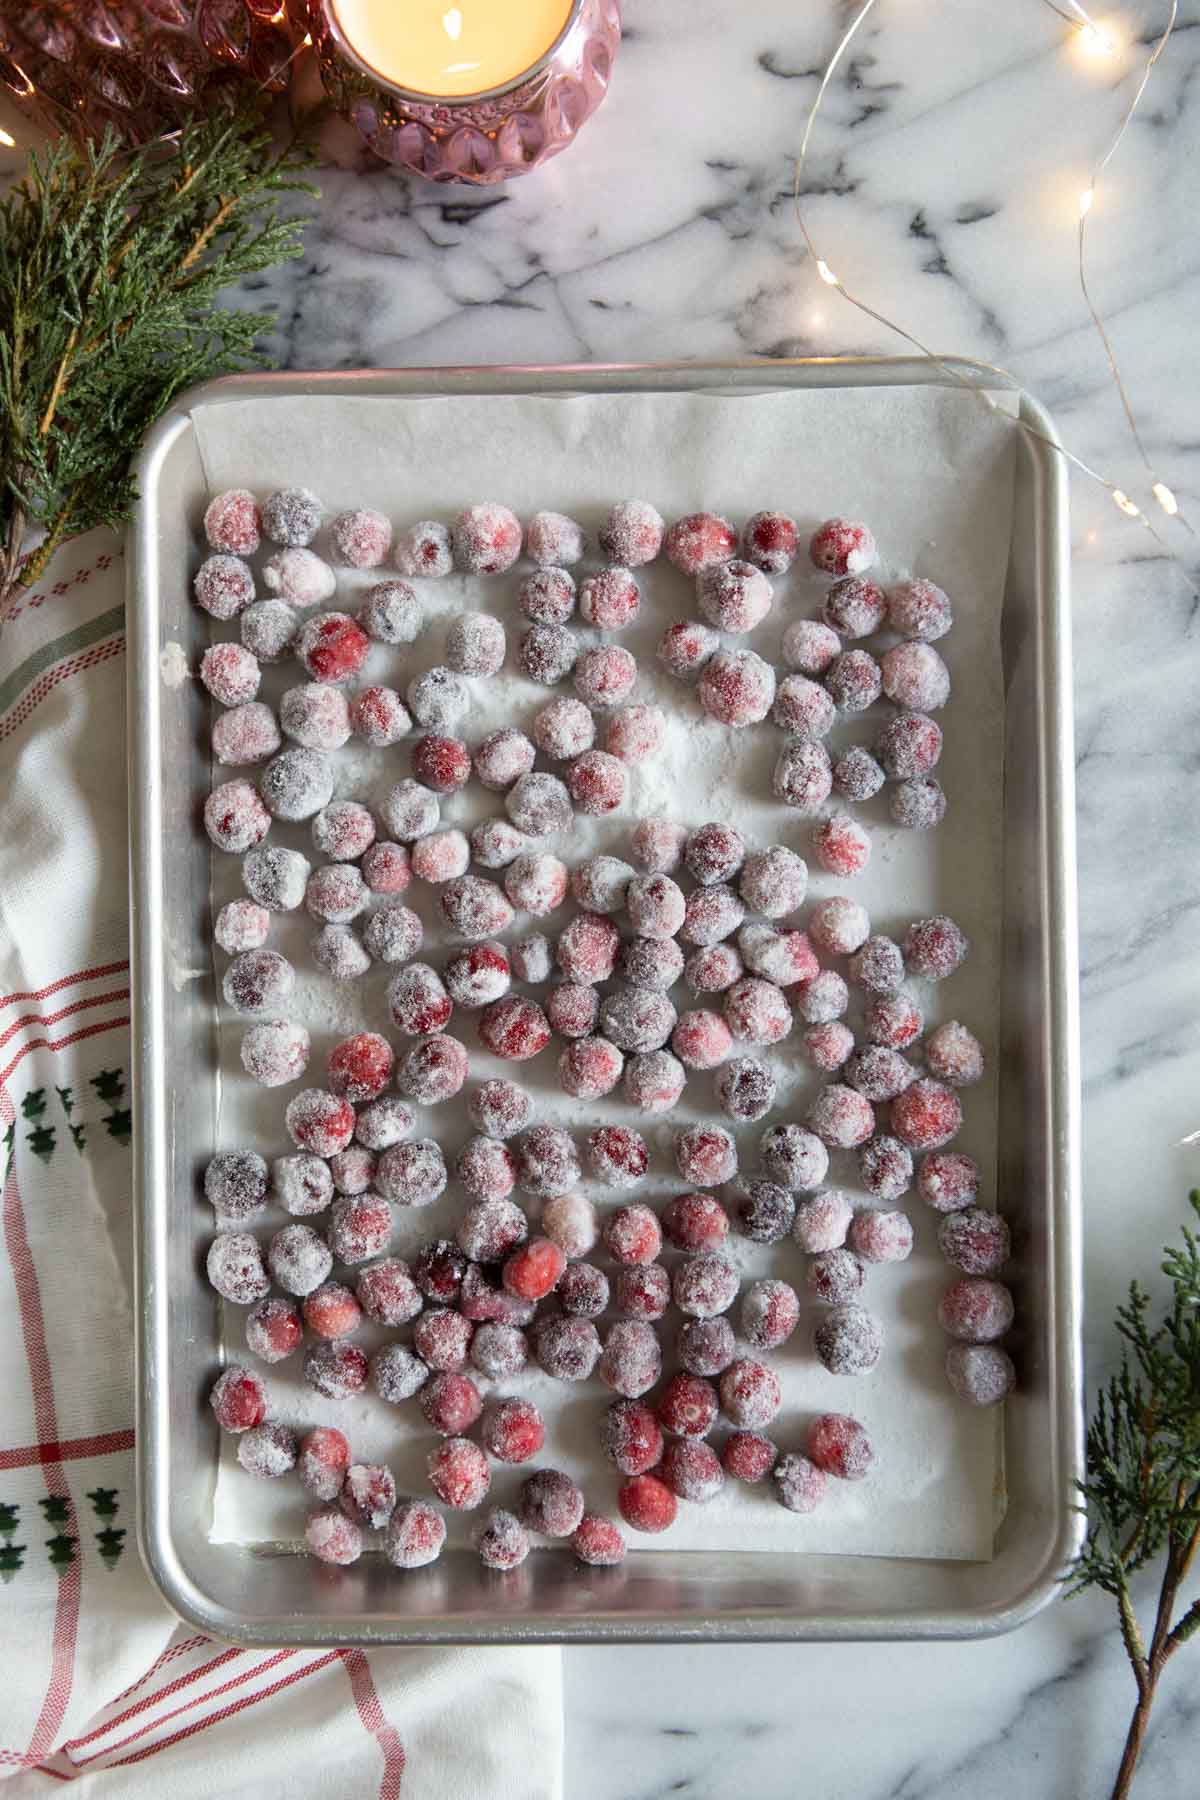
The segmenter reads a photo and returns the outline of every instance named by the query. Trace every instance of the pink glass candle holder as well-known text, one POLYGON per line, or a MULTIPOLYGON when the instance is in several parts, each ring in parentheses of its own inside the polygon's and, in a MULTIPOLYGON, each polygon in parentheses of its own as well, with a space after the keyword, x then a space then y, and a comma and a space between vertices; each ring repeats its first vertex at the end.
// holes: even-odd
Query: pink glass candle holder
POLYGON ((18 101, 61 129, 97 134, 110 124, 127 143, 147 140, 214 102, 218 91, 242 83, 277 93, 287 88, 294 49, 283 0, 12 0, 0 0, 0 80, 18 101))
POLYGON ((395 85, 371 66, 339 20, 335 0, 290 0, 291 16, 299 34, 311 34, 325 90, 334 108, 352 121, 376 155, 435 181, 488 185, 531 171, 567 147, 605 96, 621 34, 619 0, 573 0, 558 36, 532 65, 499 86, 475 93, 438 96, 395 85))

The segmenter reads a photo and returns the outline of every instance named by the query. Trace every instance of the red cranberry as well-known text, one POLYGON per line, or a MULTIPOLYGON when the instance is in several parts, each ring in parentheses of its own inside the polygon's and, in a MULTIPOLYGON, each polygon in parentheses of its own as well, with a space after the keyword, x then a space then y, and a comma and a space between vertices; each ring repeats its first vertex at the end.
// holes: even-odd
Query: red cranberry
POLYGON ((770 1439, 758 1433, 747 1431, 734 1431, 726 1441, 721 1452, 722 1465, 727 1476, 750 1484, 758 1484, 773 1469, 778 1455, 777 1447, 770 1439))
POLYGON ((822 1472, 840 1479, 855 1480, 864 1478, 873 1464, 875 1457, 873 1446, 863 1426, 851 1416, 827 1412, 814 1420, 807 1433, 806 1450, 809 1458, 822 1472))
POLYGON ((447 1440, 429 1455, 427 1467, 430 1483, 439 1499, 452 1510, 471 1510, 480 1505, 490 1488, 490 1473, 485 1453, 468 1439, 458 1437, 447 1440))
POLYGON ((231 1434, 238 1434, 258 1426, 265 1420, 268 1402, 266 1388, 258 1376, 251 1371, 237 1365, 229 1365, 218 1378, 210 1393, 210 1404, 221 1430, 231 1434))
POLYGON ((483 1413, 481 1434, 485 1448, 498 1460, 508 1464, 520 1464, 528 1461, 542 1449, 545 1439, 545 1429, 542 1416, 537 1407, 525 1399, 515 1397, 492 1402, 483 1413))
POLYGON ((670 1488, 653 1474, 643 1473, 623 1482, 618 1491, 618 1506, 622 1516, 633 1529, 650 1533, 665 1531, 675 1520, 677 1509, 676 1497, 670 1488))

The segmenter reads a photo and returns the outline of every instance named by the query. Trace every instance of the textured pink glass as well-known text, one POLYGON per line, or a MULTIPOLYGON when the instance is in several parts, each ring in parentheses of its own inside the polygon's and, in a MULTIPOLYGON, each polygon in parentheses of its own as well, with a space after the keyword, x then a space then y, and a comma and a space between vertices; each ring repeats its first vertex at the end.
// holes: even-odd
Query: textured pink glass
POLYGON ((412 95, 381 82, 346 55, 330 22, 326 0, 290 0, 292 17, 300 31, 312 34, 326 91, 335 109, 353 122, 374 152, 387 161, 405 166, 430 180, 488 185, 531 171, 567 147, 605 96, 621 35, 619 0, 577 0, 570 21, 552 51, 531 70, 505 88, 485 95, 439 100, 412 95))
POLYGON ((20 101, 34 104, 60 127, 94 134, 110 123, 127 142, 142 141, 173 127, 233 81, 248 81, 276 92, 287 88, 293 44, 283 0, 11 0, 0 3, 0 79, 20 101))

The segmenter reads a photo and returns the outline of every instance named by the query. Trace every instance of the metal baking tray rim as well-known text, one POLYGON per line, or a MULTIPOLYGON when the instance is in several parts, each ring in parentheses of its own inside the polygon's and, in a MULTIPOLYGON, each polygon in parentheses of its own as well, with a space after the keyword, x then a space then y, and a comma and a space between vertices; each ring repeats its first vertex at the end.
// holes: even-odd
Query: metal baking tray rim
MULTIPOLYGON (((139 1550, 151 1579, 180 1617, 219 1638, 244 1644, 373 1645, 409 1643, 955 1640, 988 1637, 1016 1629, 1052 1601, 1083 1538, 1084 1523, 1074 1497, 1083 1468, 1079 1155, 1080 1139, 1079 1017, 1067 481, 1058 432, 1048 411, 1014 379, 964 358, 823 357, 817 358, 538 366, 525 364, 236 375, 185 392, 148 434, 136 467, 139 500, 128 557, 130 880, 135 1139, 134 1222, 136 1416, 139 1550), (718 1615, 642 1610, 634 1618, 603 1606, 603 1583, 594 1584, 589 1613, 537 1611, 468 1627, 456 1619, 418 1616, 350 1624, 333 1610, 257 1618, 217 1603, 189 1574, 171 1528, 167 1455, 169 1395, 164 1379, 171 1308, 163 1261, 165 1218, 153 1198, 169 1177, 169 1136, 154 1048, 162 1044, 165 971, 161 955, 164 844, 161 837, 160 682, 136 677, 159 667, 156 514, 151 497, 171 448, 190 428, 192 407, 281 395, 382 396, 708 389, 725 392, 788 386, 951 385, 1017 390, 1040 495, 1035 575, 1042 600, 1038 649, 1040 739, 1040 852, 1048 923, 1043 951, 1050 1182, 1055 1198, 1047 1279, 1053 1299, 1052 1479, 1057 1524, 1036 1565, 1001 1604, 901 1608, 873 1616, 730 1609, 718 1615)), ((809 1556, 805 1563, 817 1574, 846 1567, 847 1557, 809 1556)), ((704 1553, 655 1553, 666 1563, 704 1553)))

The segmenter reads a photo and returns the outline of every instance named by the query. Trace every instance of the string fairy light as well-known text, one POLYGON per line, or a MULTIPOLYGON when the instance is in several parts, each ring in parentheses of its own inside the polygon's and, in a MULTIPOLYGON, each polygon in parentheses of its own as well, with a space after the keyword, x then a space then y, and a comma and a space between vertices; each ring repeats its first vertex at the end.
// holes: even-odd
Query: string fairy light
POLYGON ((0 126, 0 146, 7 148, 16 148, 16 139, 5 129, 0 126))
POLYGON ((1195 530, 1180 509, 1176 496, 1159 475, 1147 452, 1121 372, 1106 324, 1091 294, 1086 268, 1086 225, 1100 180, 1123 140, 1156 65, 1165 50, 1177 22, 1179 0, 1171 0, 1168 20, 1145 65, 1138 83, 1107 148, 1093 169, 1089 183, 1080 200, 1078 228, 1078 263, 1080 287, 1094 326, 1103 346, 1109 369, 1137 451, 1151 483, 1151 491, 1162 510, 1168 517, 1175 517, 1195 537, 1195 530))
MULTIPOLYGON (((1109 478, 1028 421, 1012 417, 982 387, 902 325, 879 311, 847 286, 821 254, 809 228, 801 202, 804 176, 812 136, 827 90, 856 35, 879 1, 864 0, 843 32, 825 66, 804 127, 794 171, 793 204, 797 225, 820 280, 838 291, 848 304, 903 340, 996 415, 1017 426, 1026 436, 1046 444, 1086 477, 1106 490, 1120 513, 1140 524, 1169 559, 1177 564, 1193 591, 1200 595, 1200 588, 1144 510, 1109 478)), ((1173 27, 1178 0, 1172 0, 1171 21, 1151 58, 1118 132, 1079 199, 1080 230, 1094 203, 1096 180, 1117 148, 1144 92, 1146 83, 1173 27)), ((1116 44, 1076 0, 1070 0, 1070 14, 1052 0, 1042 2, 1079 32, 1095 32, 1114 53, 1116 44)), ((1174 493, 1155 476, 1154 495, 1165 513, 1181 517, 1174 493)), ((1012 377, 996 364, 981 362, 976 365, 999 377, 1003 385, 1011 385, 1012 377)), ((1093 308, 1093 318, 1107 341, 1100 318, 1093 308)), ((1131 408, 1126 407, 1127 415, 1133 425, 1131 408)), ((1118 373, 1110 353, 1114 375, 1118 373)))

